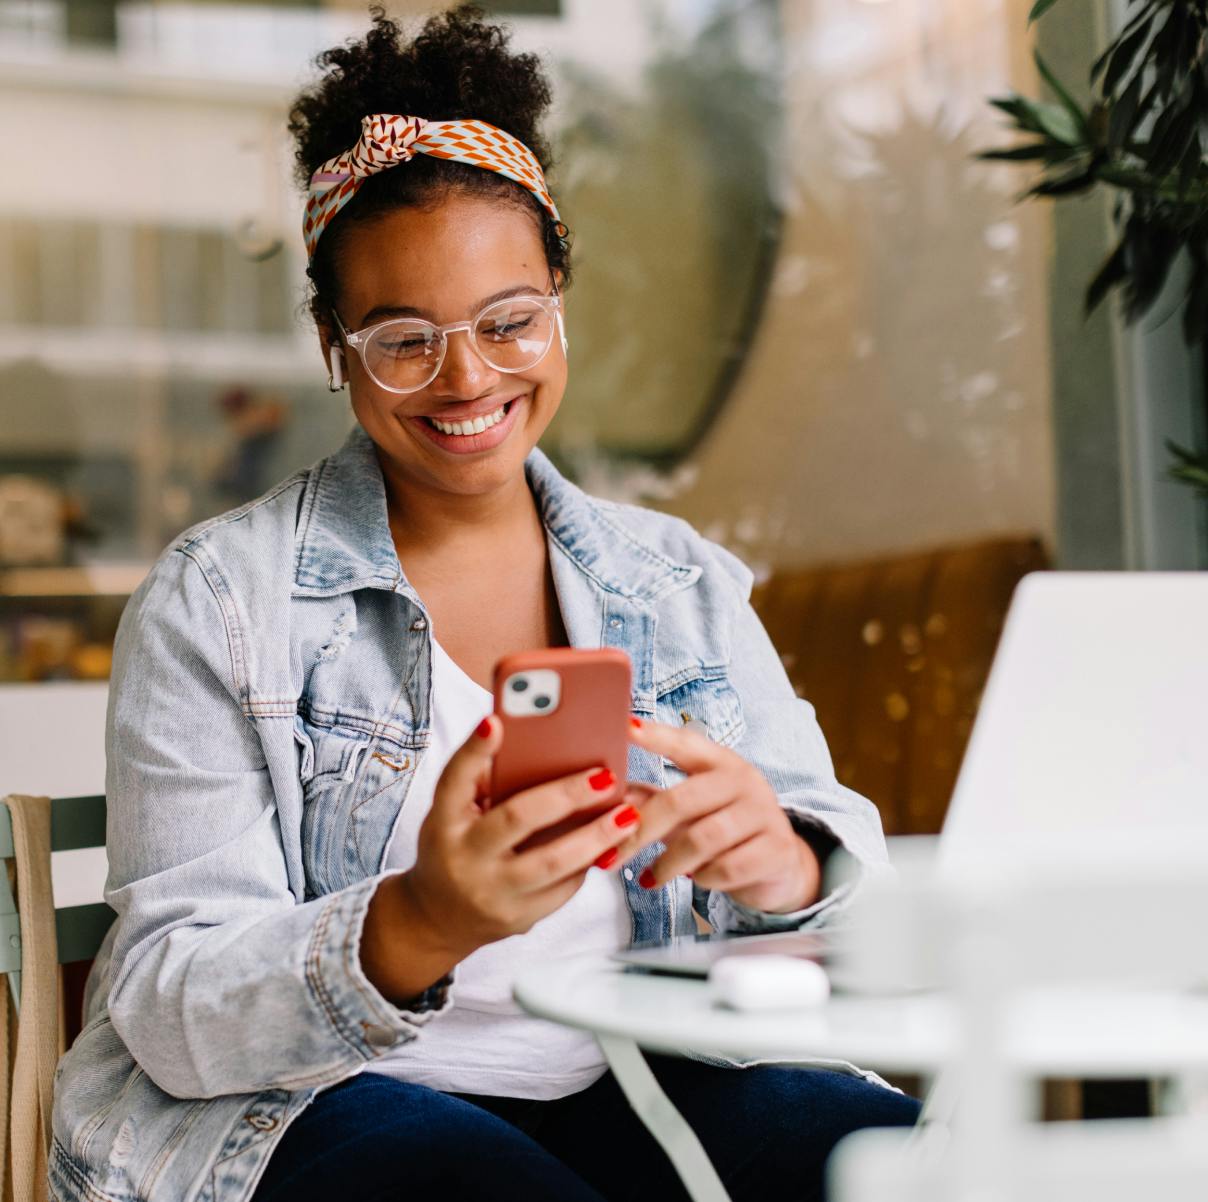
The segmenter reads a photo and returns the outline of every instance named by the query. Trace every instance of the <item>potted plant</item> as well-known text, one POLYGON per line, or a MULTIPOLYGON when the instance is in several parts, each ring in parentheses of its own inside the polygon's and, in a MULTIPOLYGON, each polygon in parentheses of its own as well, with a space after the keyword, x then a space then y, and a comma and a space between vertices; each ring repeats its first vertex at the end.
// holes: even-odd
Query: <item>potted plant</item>
MULTIPOLYGON (((1112 291, 1120 294, 1125 321, 1133 324, 1152 309, 1176 263, 1185 258, 1187 283, 1182 302, 1182 328, 1188 345, 1208 345, 1208 95, 1208 0, 1131 0, 1123 29, 1090 67, 1091 101, 1084 109, 1037 53, 1037 67, 1056 98, 1055 104, 1015 95, 990 101, 1013 119, 1015 129, 1029 138, 1020 145, 982 152, 981 159, 1039 163, 1042 174, 1023 196, 1063 197, 1105 186, 1114 190, 1118 241, 1086 289, 1086 310, 1089 315, 1112 291)), ((1169 473, 1208 498, 1208 451, 1166 443, 1175 459, 1169 473)), ((1031 24, 1062 0, 1037 0, 1029 15, 1031 24)))

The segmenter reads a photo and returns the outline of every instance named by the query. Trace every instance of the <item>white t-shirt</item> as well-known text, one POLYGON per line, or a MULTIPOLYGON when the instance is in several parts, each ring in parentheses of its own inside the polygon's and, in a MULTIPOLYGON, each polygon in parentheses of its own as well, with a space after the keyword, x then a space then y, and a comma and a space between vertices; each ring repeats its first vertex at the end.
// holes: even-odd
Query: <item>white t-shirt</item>
MULTIPOLYGON (((633 925, 617 873, 592 870, 574 897, 527 932, 481 947, 455 969, 451 1008, 427 1024, 418 1038, 377 1059, 370 1070, 446 1091, 549 1100, 582 1090, 604 1074, 605 1062, 592 1035, 527 1015, 512 1001, 512 980, 530 963, 581 952, 609 952, 628 945, 633 925)), ((386 868, 408 868, 415 862, 418 831, 430 808, 435 785, 449 758, 493 706, 492 695, 465 674, 435 639, 433 631, 433 706, 430 747, 421 759, 387 851, 386 868)))

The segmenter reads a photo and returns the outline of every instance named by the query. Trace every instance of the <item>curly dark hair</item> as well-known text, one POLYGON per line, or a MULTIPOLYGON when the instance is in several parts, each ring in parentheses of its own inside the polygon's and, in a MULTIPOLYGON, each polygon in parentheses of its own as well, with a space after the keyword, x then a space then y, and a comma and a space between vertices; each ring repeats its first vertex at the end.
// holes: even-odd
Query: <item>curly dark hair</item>
MULTIPOLYGON (((299 94, 290 109, 288 127, 296 142, 296 180, 304 192, 316 167, 353 146, 360 135, 362 117, 379 112, 421 116, 429 120, 477 118, 499 127, 527 144, 547 174, 553 158, 538 125, 551 103, 550 88, 537 55, 510 52, 508 29, 487 20, 478 6, 462 5, 429 18, 410 42, 378 4, 370 7, 372 26, 363 39, 322 52, 315 61, 324 73, 316 84, 299 94)), ((349 225, 397 208, 428 206, 453 192, 497 197, 530 212, 538 222, 550 268, 561 270, 563 285, 570 281, 569 249, 549 215, 525 188, 494 171, 419 154, 402 168, 371 175, 325 230, 307 272, 311 282, 310 310, 319 326, 327 326, 337 293, 336 250, 349 225)))

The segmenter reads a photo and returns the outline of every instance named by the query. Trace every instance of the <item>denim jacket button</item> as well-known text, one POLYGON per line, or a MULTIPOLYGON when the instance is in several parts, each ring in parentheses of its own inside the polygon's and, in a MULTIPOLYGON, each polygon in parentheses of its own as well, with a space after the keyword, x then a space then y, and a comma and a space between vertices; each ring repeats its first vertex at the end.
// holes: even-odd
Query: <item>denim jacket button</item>
POLYGON ((268 1115, 253 1112, 246 1116, 246 1121, 257 1130, 266 1132, 274 1130, 278 1125, 278 1120, 268 1115))
POLYGON ((380 1024, 366 1023, 364 1027, 364 1034, 367 1043, 374 1047, 384 1048, 393 1046, 398 1042, 399 1034, 391 1028, 380 1024))
POLYGON ((609 626, 614 629, 622 627, 622 619, 618 617, 612 617, 609 621, 609 626))
POLYGON ((426 619, 422 616, 420 616, 413 620, 409 628, 414 631, 422 631, 426 629, 427 625, 426 619))

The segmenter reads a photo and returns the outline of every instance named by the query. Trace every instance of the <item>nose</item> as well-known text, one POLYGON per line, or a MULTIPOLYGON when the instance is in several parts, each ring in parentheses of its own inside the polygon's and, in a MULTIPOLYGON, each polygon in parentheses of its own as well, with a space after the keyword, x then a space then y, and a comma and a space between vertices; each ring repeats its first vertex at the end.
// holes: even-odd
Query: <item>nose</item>
POLYGON ((447 335, 445 356, 439 372, 429 387, 435 395, 466 399, 471 399, 487 392, 495 383, 499 374, 479 354, 468 331, 459 329, 447 335))

